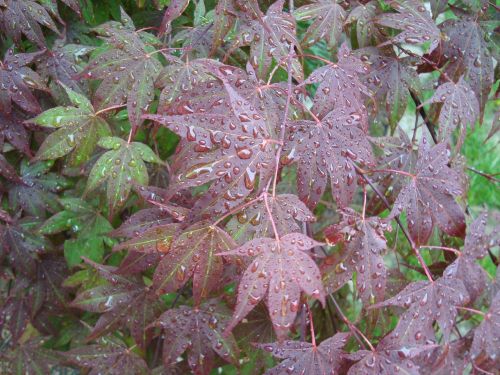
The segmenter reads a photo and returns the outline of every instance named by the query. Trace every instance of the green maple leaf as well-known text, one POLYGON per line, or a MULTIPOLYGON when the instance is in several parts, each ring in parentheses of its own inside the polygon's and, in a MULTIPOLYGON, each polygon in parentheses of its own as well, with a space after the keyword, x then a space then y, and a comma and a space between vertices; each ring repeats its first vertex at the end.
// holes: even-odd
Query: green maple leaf
POLYGON ((104 254, 106 245, 112 246, 113 242, 107 235, 113 228, 107 219, 102 216, 92 205, 79 198, 61 198, 60 201, 64 209, 46 220, 39 230, 43 234, 54 234, 66 231, 70 231, 76 234, 75 238, 68 239, 64 243, 64 252, 68 266, 72 267, 82 262, 82 256, 95 261, 101 261, 104 254))
POLYGON ((111 131, 107 122, 96 113, 90 101, 84 96, 61 84, 65 90, 73 106, 64 107, 60 106, 52 108, 42 113, 29 121, 44 127, 57 129, 46 138, 40 147, 35 157, 36 160, 44 160, 60 158, 71 153, 69 160, 70 166, 78 166, 87 161, 90 157, 96 146, 99 139, 111 135, 111 131))
POLYGON ((124 204, 131 190, 133 184, 147 185, 149 180, 147 168, 144 162, 157 163, 162 163, 161 159, 146 145, 138 142, 128 142, 116 137, 105 137, 98 141, 99 146, 111 150, 104 153, 97 161, 92 168, 87 182, 86 193, 94 190, 106 182, 107 199, 111 213, 124 204))

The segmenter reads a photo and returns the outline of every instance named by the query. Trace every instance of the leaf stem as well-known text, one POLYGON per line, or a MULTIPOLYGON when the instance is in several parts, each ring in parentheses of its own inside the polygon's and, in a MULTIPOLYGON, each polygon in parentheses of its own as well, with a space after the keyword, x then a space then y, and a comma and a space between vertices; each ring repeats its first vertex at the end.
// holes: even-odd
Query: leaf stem
POLYGON ((308 305, 307 304, 303 304, 306 306, 308 312, 310 324, 311 338, 312 345, 313 345, 315 349, 318 346, 316 345, 315 332, 314 327, 312 314, 310 309, 308 305))
POLYGON ((267 191, 263 192, 263 193, 265 205, 269 215, 269 219, 271 223, 275 236, 276 240, 279 241, 280 237, 277 230, 276 224, 272 215, 272 211, 270 208, 267 198, 268 194, 267 191))
POLYGON ((105 108, 98 111, 93 114, 96 115, 96 116, 101 114, 102 113, 112 110, 125 107, 128 104, 119 104, 121 105, 116 105, 105 108))
POLYGON ((377 170, 368 170, 363 172, 366 173, 394 173, 402 175, 413 178, 415 177, 414 175, 408 172, 403 171, 399 170, 389 169, 379 169, 377 170))
POLYGON ((434 249, 443 250, 455 253, 458 256, 462 255, 460 254, 462 253, 458 250, 453 248, 440 246, 420 246, 419 249, 426 248, 430 249, 434 249))
POLYGON ((471 313, 478 314, 483 316, 486 315, 485 313, 479 310, 471 308, 460 306, 454 306, 455 308, 471 312, 471 313))
POLYGON ((361 346, 364 348, 365 346, 365 341, 368 346, 372 352, 375 352, 375 350, 369 339, 348 319, 331 293, 330 297, 333 302, 335 307, 336 307, 337 311, 344 323, 348 326, 349 330, 353 333, 353 335, 361 346), (363 340, 362 340, 357 336, 359 335, 363 340))
POLYGON ((234 214, 256 202, 261 199, 263 194, 260 194, 259 196, 236 207, 227 212, 218 219, 211 225, 216 226, 222 221, 229 216, 234 214))
POLYGON ((284 112, 283 118, 283 122, 280 129, 280 140, 281 144, 278 148, 276 155, 275 166, 275 170, 273 183, 272 194, 275 198, 279 166, 280 164, 281 153, 283 146, 284 139, 287 120, 290 104, 292 93, 292 82, 291 65, 291 61, 292 53, 295 45, 291 42, 288 56, 287 67, 288 80, 287 83, 287 97, 284 112))
POLYGON ((472 167, 467 166, 467 170, 468 170, 481 176, 495 183, 500 183, 500 179, 499 179, 494 176, 498 175, 498 173, 494 174, 489 174, 478 170, 472 167))

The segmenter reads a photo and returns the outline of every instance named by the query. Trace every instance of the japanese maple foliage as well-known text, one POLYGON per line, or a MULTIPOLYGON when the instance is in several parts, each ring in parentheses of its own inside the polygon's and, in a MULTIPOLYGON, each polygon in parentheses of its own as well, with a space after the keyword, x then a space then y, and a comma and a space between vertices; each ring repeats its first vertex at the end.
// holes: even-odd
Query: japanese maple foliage
POLYGON ((0 372, 16 374, 80 373, 99 374, 396 374, 494 374, 500 370, 500 297, 498 207, 468 200, 470 174, 478 174, 498 196, 498 171, 477 171, 464 156, 464 147, 487 127, 483 148, 490 150, 498 144, 498 37, 497 6, 488 1, 356 0, 138 0, 134 1, 60 0, 0 0, 0 372))

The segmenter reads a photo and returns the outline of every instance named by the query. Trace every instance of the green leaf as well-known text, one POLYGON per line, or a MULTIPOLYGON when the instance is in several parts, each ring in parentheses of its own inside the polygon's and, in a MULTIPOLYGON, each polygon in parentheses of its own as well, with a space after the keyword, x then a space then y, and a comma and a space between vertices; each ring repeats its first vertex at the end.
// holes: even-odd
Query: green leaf
POLYGON ((102 262, 103 257, 105 250, 104 238, 101 236, 96 237, 82 237, 75 239, 65 241, 64 246, 64 253, 68 266, 71 267, 78 265, 82 262, 82 256, 96 262, 102 262))
POLYGON ((84 96, 63 85, 72 103, 76 107, 55 107, 44 112, 29 121, 43 127, 59 129, 47 136, 38 150, 34 160, 44 160, 60 158, 72 152, 72 154, 68 161, 70 166, 78 166, 87 161, 92 154, 99 139, 103 137, 111 135, 111 131, 107 122, 96 114, 89 100, 84 96))
POLYGON ((133 184, 147 185, 149 179, 145 161, 157 163, 161 163, 161 161, 148 146, 137 142, 127 143, 119 138, 113 137, 105 137, 98 144, 104 148, 112 149, 101 156, 92 168, 87 182, 86 193, 94 190, 106 182, 107 199, 111 212, 122 206, 125 202, 131 190, 133 184))

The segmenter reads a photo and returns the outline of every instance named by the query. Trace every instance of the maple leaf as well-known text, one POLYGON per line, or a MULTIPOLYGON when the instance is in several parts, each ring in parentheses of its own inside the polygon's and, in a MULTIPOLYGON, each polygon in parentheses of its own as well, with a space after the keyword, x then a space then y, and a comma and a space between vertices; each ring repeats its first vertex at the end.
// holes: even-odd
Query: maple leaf
POLYGON ((370 71, 366 76, 367 87, 373 92, 376 100, 382 103, 385 103, 385 107, 389 122, 392 128, 396 127, 399 121, 402 117, 406 109, 410 90, 420 93, 420 82, 416 70, 411 67, 411 57, 399 58, 392 53, 384 54, 380 53, 378 49, 374 48, 367 48, 359 51, 362 55, 362 57, 368 60, 370 64, 370 71))
POLYGON ((326 40, 328 48, 331 49, 335 48, 342 32, 343 26, 346 19, 346 13, 342 7, 334 0, 315 0, 312 4, 306 5, 294 10, 293 15, 297 20, 301 21, 313 19, 313 21, 302 38, 305 42, 305 46, 310 47, 323 39, 326 40))
MULTIPOLYGON (((375 145, 383 151, 383 156, 378 160, 377 165, 380 169, 397 170, 408 173, 414 170, 418 157, 418 153, 414 144, 403 129, 398 128, 398 137, 379 137, 370 139, 375 145)), ((378 189, 382 191, 386 197, 389 203, 393 203, 406 183, 406 177, 400 174, 389 172, 384 172, 375 174, 372 180, 378 183, 378 189)), ((367 205, 367 211, 378 214, 387 208, 381 201, 378 196, 374 196, 369 201, 367 205)))
MULTIPOLYGON (((369 70, 360 59, 352 53, 347 44, 343 42, 338 51, 338 62, 325 65, 314 70, 304 82, 304 84, 308 84, 319 83, 313 102, 312 112, 321 119, 334 109, 342 109, 350 113, 356 113, 365 120, 366 109, 363 103, 365 96, 371 96, 371 94, 359 78, 359 74, 364 74, 369 70)), ((367 123, 363 122, 363 128, 367 130, 367 123)))
POLYGON ((12 102, 16 103, 19 107, 28 112, 33 113, 37 113, 42 111, 38 101, 31 91, 33 89, 46 90, 42 80, 38 74, 27 66, 33 62, 42 52, 26 53, 21 53, 15 54, 12 46, 5 54, 3 62, 0 62, 0 113, 8 114, 12 112, 12 102))
POLYGON ((106 245, 112 245, 110 239, 106 236, 113 228, 109 222, 90 204, 79 198, 61 198, 60 201, 64 209, 48 219, 39 229, 39 232, 45 234, 54 234, 69 231, 76 234, 76 238, 66 240, 64 243, 64 251, 67 262, 70 267, 74 266, 82 261, 81 257, 84 256, 94 261, 100 262, 104 254, 106 245))
POLYGON ((99 275, 109 282, 78 293, 71 305, 84 310, 101 314, 87 340, 92 340, 116 329, 123 325, 128 328, 137 345, 142 349, 146 348, 152 336, 152 329, 146 326, 161 313, 161 303, 151 291, 149 287, 145 286, 140 276, 135 276, 124 277, 116 273, 116 267, 101 265, 86 259, 86 262, 98 271, 99 275))
POLYGON ((10 114, 0 110, 0 149, 3 149, 5 140, 8 142, 14 147, 28 156, 31 156, 31 151, 29 145, 29 134, 24 125, 24 116, 16 110, 13 110, 10 114))
POLYGON ((138 237, 149 229, 153 227, 159 226, 172 223, 172 219, 168 213, 158 208, 150 208, 141 210, 133 214, 116 229, 110 232, 110 236, 117 237, 138 237))
POLYGON ((4 156, 0 154, 0 175, 1 175, 6 178, 6 179, 15 183, 20 183, 22 182, 18 175, 17 176, 17 172, 13 166, 6 160, 4 156))
POLYGON ((24 159, 21 164, 20 173, 21 182, 11 187, 9 191, 9 201, 13 209, 21 207, 25 211, 30 214, 39 217, 44 217, 47 211, 52 212, 58 211, 60 207, 55 193, 60 192, 70 186, 69 182, 63 177, 53 172, 49 172, 54 163, 52 160, 39 162, 31 165, 24 159))
POLYGON ((476 260, 483 258, 486 254, 489 247, 490 236, 485 233, 487 218, 487 213, 485 212, 474 220, 468 228, 468 232, 465 238, 465 242, 462 251, 454 262, 445 269, 444 274, 448 277, 455 277, 462 280, 467 290, 472 302, 480 296, 487 286, 488 277, 486 272, 480 265, 476 263, 476 260))
POLYGON ((112 21, 100 26, 96 31, 103 36, 109 47, 101 54, 91 59, 87 67, 76 77, 88 79, 92 78, 102 80, 93 98, 93 103, 98 110, 120 105, 127 103, 128 114, 132 127, 139 127, 143 121, 141 117, 148 108, 154 97, 154 83, 162 67, 161 63, 155 58, 153 49, 142 41, 140 35, 134 31, 133 24, 126 14, 122 14, 122 23, 112 21))
POLYGON ((229 319, 229 311, 213 300, 211 300, 198 307, 181 306, 164 312, 153 325, 164 329, 166 334, 163 349, 163 363, 167 367, 177 362, 177 358, 187 350, 189 367, 196 374, 208 374, 213 367, 216 355, 229 362, 236 363, 238 349, 232 334, 223 335, 222 330, 229 319))
POLYGON ((365 4, 360 4, 353 8, 349 14, 345 22, 347 24, 356 24, 355 28, 356 30, 356 37, 359 47, 368 47, 374 38, 378 43, 382 38, 374 23, 374 19, 377 13, 377 7, 374 2, 371 1, 365 4))
POLYGON ((41 261, 37 263, 36 281, 34 287, 34 299, 36 302, 33 308, 40 313, 45 309, 50 309, 52 314, 60 314, 66 311, 68 304, 68 299, 69 295, 68 290, 62 287, 63 280, 67 278, 69 274, 68 268, 65 260, 56 254, 51 253, 42 256, 41 261), (46 306, 45 302, 50 303, 50 306, 46 306))
POLYGON ((136 353, 127 347, 122 343, 115 339, 101 339, 102 343, 83 346, 72 349, 69 351, 60 353, 68 362, 87 369, 91 370, 90 374, 98 374, 105 373, 111 375, 118 375, 126 373, 135 374, 148 374, 149 372, 146 362, 136 353))
POLYGON ((434 21, 425 7, 424 2, 417 0, 393 0, 388 3, 399 13, 383 13, 375 18, 375 22, 383 26, 389 27, 403 31, 384 44, 393 43, 404 43, 411 44, 430 43, 430 51, 436 48, 441 38, 440 30, 436 25, 434 21))
POLYGON ((57 83, 61 83, 79 94, 84 95, 88 93, 88 86, 86 81, 81 80, 77 81, 73 77, 84 69, 80 65, 82 58, 95 48, 93 47, 76 44, 66 44, 65 38, 55 40, 53 46, 35 59, 37 70, 41 77, 48 81, 53 96, 58 99, 63 99, 67 102, 67 95, 65 89, 57 83))
POLYGON ((209 106, 195 112, 190 106, 186 115, 145 115, 144 117, 165 125, 189 142, 196 143, 191 150, 197 153, 194 157, 190 152, 183 153, 179 162, 182 166, 173 182, 169 187, 169 191, 177 191, 216 180, 209 189, 195 204, 192 214, 204 217, 218 215, 235 207, 254 190, 257 174, 261 177, 259 184, 266 184, 275 163, 275 148, 277 141, 273 140, 267 128, 267 123, 262 113, 237 91, 240 77, 246 73, 231 66, 210 63, 207 59, 207 67, 223 84, 227 97, 219 95, 216 101, 210 96, 209 106), (227 113, 227 107, 231 107, 232 113, 227 113))
POLYGON ((182 14, 189 4, 189 0, 174 0, 170 2, 170 4, 165 12, 160 25, 158 33, 160 37, 171 32, 171 22, 177 18, 182 14))
POLYGON ((424 363, 423 366, 428 365, 421 369, 430 373, 440 375, 461 375, 465 372, 468 364, 464 357, 467 355, 467 351, 470 346, 470 338, 463 338, 451 342, 442 344, 440 347, 436 348, 431 355, 432 363, 424 363))
MULTIPOLYGON (((168 56, 169 64, 164 67, 159 73, 155 83, 156 87, 163 88, 160 96, 158 113, 163 114, 166 112, 165 108, 173 102, 178 97, 187 92, 189 93, 192 89, 201 83, 214 80, 213 75, 207 74, 207 70, 205 67, 206 59, 199 59, 191 60, 187 59, 184 61, 174 56, 168 56)), ((186 108, 188 113, 193 109, 186 108)))
POLYGON ((356 190, 357 184, 356 172, 352 163, 356 161, 362 164, 373 164, 373 158, 370 145, 361 124, 361 117, 356 113, 347 113, 343 110, 335 109, 319 121, 301 120, 290 122, 290 132, 285 149, 288 154, 288 159, 298 158, 298 175, 297 182, 299 197, 309 208, 314 208, 321 198, 326 188, 328 175, 330 177, 333 196, 339 207, 346 207, 351 201, 356 190))
POLYGON ((259 343, 267 343, 276 341, 276 337, 272 325, 267 309, 264 303, 259 303, 247 316, 244 320, 234 328, 232 332, 240 345, 259 343))
POLYGON ((339 260, 332 265, 327 260, 322 268, 323 280, 327 294, 336 291, 354 277, 352 273, 356 272, 356 285, 363 303, 370 304, 383 300, 385 292, 387 277, 387 272, 382 255, 386 248, 386 240, 383 232, 388 229, 386 223, 378 217, 364 218, 351 209, 342 210, 342 222, 336 225, 341 231, 347 235, 344 252, 339 260))
POLYGON ((88 179, 86 189, 87 193, 94 190, 105 182, 107 182, 107 199, 111 212, 124 204, 131 190, 133 183, 141 185, 147 185, 148 181, 148 175, 146 166, 144 162, 157 163, 161 164, 162 162, 154 152, 145 144, 138 142, 128 142, 116 137, 103 137, 98 142, 99 146, 111 150, 104 153, 93 166, 88 179))
POLYGON ((17 343, 23 335, 32 315, 33 297, 28 293, 29 282, 27 279, 20 277, 14 280, 7 296, 0 307, 0 319, 1 317, 0 329, 4 329, 9 330, 13 343, 17 343))
MULTIPOLYGON (((197 23, 195 19, 194 27, 185 28, 176 34, 172 41, 173 43, 182 45, 182 47, 186 52, 186 57, 192 59, 203 58, 208 56, 213 45, 213 38, 214 32, 212 23, 197 23)), ((198 13, 200 17, 204 17, 202 14, 198 13)))
POLYGON ((474 92, 479 102, 480 112, 480 121, 483 118, 485 105, 492 86, 494 82, 494 63, 486 41, 487 35, 474 15, 463 14, 459 13, 460 19, 453 19, 447 20, 439 25, 442 32, 446 37, 441 43, 440 48, 436 49, 431 56, 440 65, 446 64, 443 68, 448 77, 451 77, 456 80, 463 76, 474 92), (459 51, 467 51, 467 53, 460 54, 459 51))
MULTIPOLYGON (((262 197, 252 205, 242 210, 230 220, 226 226, 229 234, 241 244, 251 239, 261 237, 270 237, 274 234, 269 214, 266 208, 264 198, 262 197)), ((274 196, 269 196, 267 199, 277 231, 280 236, 295 232, 299 232, 300 228, 296 221, 303 222, 301 223, 315 221, 314 215, 296 195, 292 194, 282 194, 274 196)))
MULTIPOLYGON (((247 13, 252 19, 247 23, 243 24, 240 30, 240 36, 237 40, 236 45, 241 46, 250 45, 250 61, 256 71, 259 78, 266 79, 272 63, 273 57, 278 64, 286 66, 291 46, 295 47, 299 46, 296 36, 296 27, 295 20, 291 14, 283 12, 284 0, 278 0, 269 7, 265 15, 261 11, 256 1, 242 2, 241 5, 247 13)), ((292 74, 297 81, 302 81, 304 77, 302 66, 296 56, 289 59, 292 74)))
POLYGON ((422 351, 418 349, 411 349, 404 347, 393 347, 382 340, 374 351, 364 350, 360 350, 347 356, 349 359, 357 361, 347 372, 348 375, 391 375, 397 373, 407 375, 416 375, 420 374, 419 367, 413 359, 422 351))
POLYGON ((0 25, 2 25, 2 30, 7 36, 11 37, 16 44, 20 44, 23 33, 28 39, 41 48, 45 47, 45 41, 41 26, 45 26, 57 34, 60 34, 56 25, 45 8, 36 2, 31 0, 4 0, 0 5, 0 25))
POLYGON ((432 330, 432 322, 437 321, 446 340, 447 340, 454 325, 457 312, 457 306, 462 306, 469 302, 469 297, 464 285, 461 281, 453 278, 442 277, 432 282, 426 281, 417 281, 411 283, 395 296, 385 301, 372 306, 374 308, 378 308, 386 306, 397 306, 409 309, 408 313, 401 317, 396 328, 393 332, 393 337, 398 339, 402 343, 413 343, 420 344, 425 343, 425 339, 434 339, 434 337, 429 337, 426 333, 432 330))
POLYGON ((35 337, 29 339, 13 348, 13 349, 2 356, 7 359, 7 363, 2 361, 2 369, 9 373, 38 374, 50 374, 53 367, 60 362, 60 355, 55 351, 42 347, 48 339, 43 337, 35 337))
POLYGON ((498 344, 498 339, 500 336, 500 293, 497 292, 496 296, 494 298, 488 311, 484 314, 482 323, 475 329, 473 341, 470 350, 471 356, 476 359, 482 352, 492 359, 496 359, 500 354, 500 350, 498 344))
POLYGON ((279 365, 266 371, 265 375, 292 374, 297 374, 320 375, 336 373, 345 355, 342 349, 345 345, 350 334, 348 333, 338 333, 333 336, 323 341, 318 345, 311 343, 291 340, 280 343, 266 344, 259 344, 258 347, 270 353, 275 357, 283 360, 279 365))
POLYGON ((141 273, 147 270, 152 267, 156 267, 161 259, 162 255, 161 253, 144 253, 136 251, 130 251, 124 258, 120 264, 119 268, 116 271, 117 274, 124 275, 131 275, 141 273))
POLYGON ((449 161, 449 152, 445 143, 441 143, 430 148, 425 137, 423 137, 418 150, 418 159, 416 163, 414 174, 409 174, 410 182, 402 188, 395 202, 391 212, 391 218, 399 214, 405 209, 407 212, 409 233, 417 245, 425 244, 431 235, 434 223, 443 231, 452 236, 463 237, 465 230, 465 219, 462 209, 455 201, 453 197, 459 195, 462 190, 458 173, 447 165, 449 161))
POLYGON ((0 248, 4 256, 6 253, 13 267, 16 271, 29 277, 33 277, 36 273, 36 266, 41 254, 51 249, 51 243, 42 236, 38 236, 30 231, 31 220, 27 219, 22 219, 19 221, 14 221, 5 225, 0 225, 1 244, 0 248))
POLYGON ((220 281, 223 271, 223 259, 217 255, 225 251, 229 251, 236 247, 233 239, 222 229, 207 222, 199 222, 187 228, 174 238, 169 250, 160 262, 153 277, 153 286, 158 294, 174 292, 184 285, 192 276, 193 280, 193 293, 194 299, 197 304, 219 286, 220 281))
POLYGON ((479 114, 479 103, 475 94, 462 77, 457 83, 449 82, 443 84, 438 87, 429 101, 432 103, 443 103, 439 115, 439 131, 440 139, 444 140, 448 139, 455 128, 460 127, 460 138, 457 144, 457 148, 463 143, 468 124, 473 129, 479 114))
MULTIPOLYGON (((125 249, 142 252, 143 253, 168 253, 170 250, 173 238, 181 228, 181 225, 177 223, 156 223, 158 224, 149 226, 143 230, 139 229, 137 235, 135 230, 131 233, 127 233, 128 231, 124 233, 127 237, 132 237, 132 238, 114 247, 113 250, 117 251, 125 249)), ((113 235, 120 236, 123 234, 118 234, 114 231, 113 235)))
POLYGON ((254 308, 257 303, 267 296, 267 305, 274 328, 279 338, 283 338, 294 321, 299 305, 300 293, 303 291, 314 298, 319 299, 323 305, 325 293, 321 280, 319 269, 312 259, 305 252, 310 249, 321 244, 300 233, 291 233, 277 239, 267 238, 258 238, 250 241, 236 249, 218 255, 250 256, 255 258, 248 267, 239 283, 237 302, 232 319, 225 331, 230 332, 235 325, 239 322, 254 308))
POLYGON ((230 31, 236 20, 235 16, 238 12, 235 8, 235 0, 221 0, 218 1, 214 11, 215 11, 213 25, 213 43, 210 52, 209 56, 213 56, 217 50, 223 42, 226 35, 230 31))
POLYGON ((111 130, 106 121, 95 112, 89 100, 84 96, 74 91, 61 83, 73 106, 63 107, 54 107, 44 112, 29 121, 30 122, 48 128, 55 128, 57 130, 48 135, 38 150, 34 160, 51 160, 60 158, 72 152, 69 162, 70 166, 78 166, 89 160, 100 138, 111 136, 111 130))

